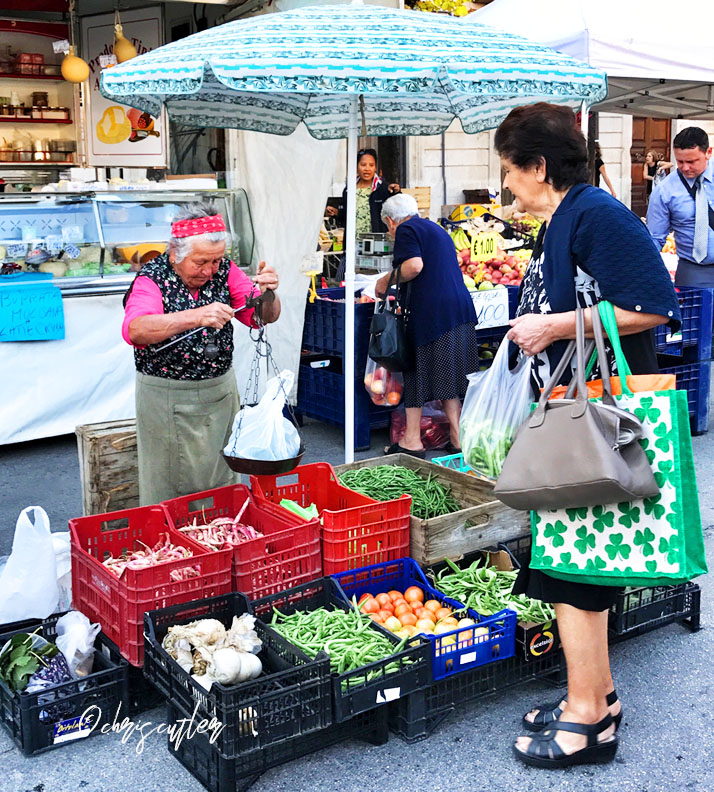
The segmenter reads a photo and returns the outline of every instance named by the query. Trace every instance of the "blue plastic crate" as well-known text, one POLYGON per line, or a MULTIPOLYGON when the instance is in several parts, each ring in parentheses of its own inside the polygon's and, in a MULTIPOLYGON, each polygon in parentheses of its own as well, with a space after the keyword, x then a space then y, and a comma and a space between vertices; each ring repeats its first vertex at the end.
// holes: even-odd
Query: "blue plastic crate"
MULTIPOLYGON (((309 365, 301 364, 299 370, 297 401, 297 410, 300 414, 335 425, 344 426, 344 397, 345 379, 338 365, 338 370, 328 368, 314 368, 309 365)), ((354 404, 355 413, 354 428, 355 450, 369 449, 370 445, 370 434, 372 429, 387 427, 394 407, 382 407, 373 404, 365 389, 360 375, 354 382, 355 391, 354 404)))
POLYGON ((707 431, 709 416, 709 405, 711 361, 704 361, 682 365, 661 368, 661 372, 675 374, 677 379, 677 389, 686 390, 689 411, 693 433, 699 434, 707 431))
MULTIPOLYGON (((305 312, 302 346, 305 351, 334 356, 344 356, 345 326, 345 289, 340 287, 317 290, 318 297, 330 299, 316 299, 314 303, 307 302, 305 312)), ((366 363, 370 325, 374 310, 374 303, 355 304, 355 365, 358 370, 363 370, 366 363)), ((360 294, 361 289, 354 294, 360 294)))
POLYGON ((439 457, 435 457, 431 459, 431 462, 440 466, 454 470, 463 473, 474 473, 464 462, 463 454, 460 452, 455 454, 439 457))
POLYGON ((478 623, 473 627, 463 627, 438 636, 427 635, 432 647, 432 676, 435 681, 454 674, 512 656, 515 652, 516 613, 507 609, 487 617, 481 615, 439 592, 430 585, 418 564, 412 558, 403 558, 333 575, 348 602, 353 597, 359 599, 365 592, 374 595, 394 589, 404 592, 409 586, 416 585, 424 590, 426 599, 435 599, 451 608, 464 610, 468 617, 478 623), (487 628, 488 635, 476 636, 474 631, 479 628, 487 628))
POLYGON ((678 295, 682 316, 682 326, 676 334, 672 335, 671 330, 667 325, 661 325, 655 328, 655 343, 657 352, 663 354, 681 356, 687 347, 698 347, 697 360, 702 360, 711 358, 713 307, 713 298, 714 292, 710 289, 706 289, 691 287, 678 287, 678 295))

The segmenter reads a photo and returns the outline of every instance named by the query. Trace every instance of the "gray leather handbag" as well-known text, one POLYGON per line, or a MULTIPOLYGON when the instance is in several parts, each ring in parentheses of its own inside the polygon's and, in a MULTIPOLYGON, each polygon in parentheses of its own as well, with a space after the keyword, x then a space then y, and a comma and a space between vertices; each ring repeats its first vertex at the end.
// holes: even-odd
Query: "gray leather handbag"
POLYGON ((619 407, 612 394, 605 344, 598 310, 592 310, 593 330, 603 384, 602 403, 588 400, 585 378, 585 362, 594 346, 591 341, 586 352, 583 308, 576 311, 576 341, 571 341, 544 389, 535 409, 519 428, 495 486, 494 495, 509 507, 522 510, 543 510, 609 504, 656 496, 659 489, 644 451, 637 441, 642 437, 642 425, 635 415, 619 407), (576 371, 564 398, 549 401, 552 392, 576 353, 576 371))

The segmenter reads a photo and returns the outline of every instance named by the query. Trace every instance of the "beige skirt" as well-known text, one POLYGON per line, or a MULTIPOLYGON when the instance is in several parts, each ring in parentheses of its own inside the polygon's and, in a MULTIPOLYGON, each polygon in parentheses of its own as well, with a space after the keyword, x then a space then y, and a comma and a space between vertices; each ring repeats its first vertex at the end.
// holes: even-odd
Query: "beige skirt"
POLYGON ((226 374, 212 379, 196 381, 167 379, 136 373, 136 402, 139 490, 141 505, 156 504, 163 500, 235 483, 238 477, 227 465, 220 454, 228 441, 234 417, 240 405, 234 370, 230 369, 226 374))

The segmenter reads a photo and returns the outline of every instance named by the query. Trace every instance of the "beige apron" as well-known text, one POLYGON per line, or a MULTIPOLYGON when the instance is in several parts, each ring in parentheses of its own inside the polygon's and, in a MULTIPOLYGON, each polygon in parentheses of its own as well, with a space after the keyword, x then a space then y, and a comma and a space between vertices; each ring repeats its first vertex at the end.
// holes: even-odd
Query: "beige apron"
POLYGON ((237 475, 231 471, 221 456, 222 449, 228 441, 234 417, 240 405, 234 370, 232 368, 225 374, 212 379, 196 381, 184 380, 173 380, 137 373, 136 388, 137 436, 140 504, 148 505, 179 496, 236 483, 237 475))

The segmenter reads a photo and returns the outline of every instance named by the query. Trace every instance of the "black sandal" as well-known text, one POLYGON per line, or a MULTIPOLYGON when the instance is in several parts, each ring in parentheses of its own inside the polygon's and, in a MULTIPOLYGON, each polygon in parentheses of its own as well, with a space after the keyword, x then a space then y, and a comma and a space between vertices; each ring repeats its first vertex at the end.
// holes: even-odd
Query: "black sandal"
POLYGON ((539 734, 533 736, 526 750, 522 751, 514 743, 513 748, 515 756, 528 765, 545 768, 555 768, 594 763, 606 763, 612 761, 617 753, 618 739, 616 734, 603 741, 598 740, 599 735, 615 722, 610 713, 597 724, 585 724, 556 720, 539 734), (567 755, 554 740, 558 731, 565 731, 584 735, 588 738, 586 747, 567 755))
POLYGON ((398 443, 394 443, 384 449, 384 454, 387 455, 402 453, 421 459, 425 459, 426 451, 425 449, 419 450, 413 450, 404 448, 398 443))
MULTIPOLYGON (((547 704, 537 708, 537 712, 533 721, 528 721, 524 715, 522 720, 524 728, 531 732, 539 732, 559 718, 563 714, 560 705, 562 701, 567 701, 567 697, 563 696, 555 703, 547 704)), ((617 692, 614 690, 606 696, 606 702, 608 706, 613 706, 618 700, 617 692)), ((618 730, 623 716, 622 708, 619 713, 612 717, 618 730)))

